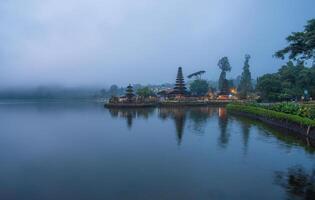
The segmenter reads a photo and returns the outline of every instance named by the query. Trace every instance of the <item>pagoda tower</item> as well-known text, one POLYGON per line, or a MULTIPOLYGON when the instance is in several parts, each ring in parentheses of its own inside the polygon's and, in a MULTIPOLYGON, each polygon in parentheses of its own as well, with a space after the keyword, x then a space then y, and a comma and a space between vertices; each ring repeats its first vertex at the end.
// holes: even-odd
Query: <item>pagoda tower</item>
POLYGON ((127 98, 128 102, 132 102, 132 98, 135 96, 133 92, 134 92, 133 89, 133 88, 130 84, 127 86, 126 93, 127 94, 125 94, 127 98))
POLYGON ((182 67, 179 67, 178 70, 177 75, 176 82, 173 93, 177 95, 179 95, 184 96, 186 93, 186 89, 185 85, 184 78, 182 70, 182 67))

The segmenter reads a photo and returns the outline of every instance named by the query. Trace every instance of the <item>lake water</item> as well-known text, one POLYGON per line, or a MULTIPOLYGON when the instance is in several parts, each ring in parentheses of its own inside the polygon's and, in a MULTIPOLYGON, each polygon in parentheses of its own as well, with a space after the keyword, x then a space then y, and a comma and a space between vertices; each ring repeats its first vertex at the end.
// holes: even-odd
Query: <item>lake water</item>
POLYGON ((210 107, 171 109, 167 108, 155 109, 132 109, 124 110, 114 109, 110 110, 103 108, 102 104, 91 103, 30 102, 26 103, 0 103, 0 199, 50 200, 113 199, 228 199, 315 199, 315 151, 307 142, 284 134, 279 131, 258 122, 231 115, 223 108, 210 107))

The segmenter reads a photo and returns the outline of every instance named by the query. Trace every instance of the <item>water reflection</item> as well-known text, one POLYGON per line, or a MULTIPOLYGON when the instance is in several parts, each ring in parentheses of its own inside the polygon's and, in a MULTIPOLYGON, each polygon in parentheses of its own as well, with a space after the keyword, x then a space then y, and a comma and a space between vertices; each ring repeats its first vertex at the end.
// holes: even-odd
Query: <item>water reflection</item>
POLYGON ((190 128, 192 128, 193 131, 200 134, 204 134, 205 132, 205 128, 208 121, 212 116, 217 115, 217 109, 219 108, 209 107, 195 107, 197 108, 193 108, 189 109, 189 118, 191 121, 192 122, 190 128))
POLYGON ((236 123, 239 128, 242 137, 241 139, 243 144, 242 147, 244 154, 247 154, 248 150, 251 128, 255 123, 256 131, 265 138, 275 137, 284 142, 281 144, 283 148, 287 148, 289 150, 296 145, 303 145, 309 151, 314 151, 312 141, 306 141, 305 138, 299 140, 291 133, 282 130, 278 130, 273 127, 268 126, 258 121, 228 114, 226 108, 222 107, 184 107, 176 108, 165 107, 157 109, 153 108, 119 109, 117 108, 108 110, 112 118, 122 118, 126 120, 126 125, 131 130, 135 119, 149 119, 150 117, 155 118, 156 116, 163 121, 172 120, 174 123, 176 139, 178 145, 182 144, 185 132, 191 133, 195 135, 204 135, 206 130, 212 130, 219 133, 216 135, 218 142, 218 146, 224 149, 228 146, 233 131, 229 129, 229 125, 236 123), (210 120, 217 121, 217 131, 207 128, 207 125, 213 124, 210 120), (308 144, 308 147, 304 144, 308 144))
POLYGON ((155 109, 153 108, 135 108, 137 109, 130 108, 126 109, 112 108, 108 110, 112 118, 122 118, 126 119, 127 125, 128 128, 131 129, 133 124, 133 119, 136 118, 142 118, 147 119, 154 113, 155 109))
POLYGON ((11 106, 0 106, 0 159, 2 163, 0 167, 0 189, 1 199, 94 199, 140 199, 295 199, 314 199, 314 182, 315 152, 308 146, 278 130, 255 121, 231 115, 224 109, 209 107, 164 109, 103 109, 103 105, 83 104, 71 105, 54 103, 46 106, 32 104, 11 106), (229 147, 227 149, 217 148, 221 146, 229 147), (288 169, 292 165, 299 166, 288 169), (243 149, 249 153, 243 154, 243 149), (178 149, 177 143, 181 145, 178 149))
POLYGON ((287 196, 288 199, 293 199, 314 200, 315 198, 315 169, 314 169, 310 171, 305 170, 302 166, 293 166, 295 167, 288 168, 288 170, 284 172, 275 172, 275 183, 285 189, 287 196))
POLYGON ((228 124, 228 118, 226 108, 219 108, 219 116, 218 121, 220 132, 219 141, 219 145, 224 148, 226 148, 227 144, 228 144, 230 136, 230 134, 227 130, 228 124))
POLYGON ((286 149, 288 153, 289 152, 298 146, 304 148, 307 152, 311 153, 315 153, 315 141, 308 138, 302 137, 296 134, 284 129, 278 128, 275 127, 259 121, 248 118, 235 115, 229 115, 229 118, 234 120, 240 124, 243 137, 243 143, 245 153, 246 153, 249 145, 249 136, 250 138, 251 127, 255 127, 255 131, 254 132, 261 136, 260 139, 265 140, 273 138, 275 138, 282 143, 280 143, 281 148, 286 149))
MULTIPOLYGON (((187 107, 175 108, 166 107, 158 109, 158 117, 163 120, 173 120, 175 125, 177 143, 179 146, 182 142, 184 134, 185 126, 195 134, 199 135, 203 135, 205 133, 206 127, 208 120, 214 117, 218 118, 219 122, 219 127, 220 131, 219 142, 220 146, 224 147, 227 145, 229 138, 229 134, 227 130, 228 120, 227 112, 225 108, 211 107, 187 107)), ((114 118, 122 118, 126 119, 128 129, 132 129, 133 119, 141 117, 146 119, 150 117, 154 113, 155 109, 153 108, 122 109, 114 108, 116 109, 109 109, 110 115, 114 118)))
POLYGON ((177 144, 180 145, 182 141, 184 130, 186 120, 187 112, 189 110, 182 108, 184 109, 172 108, 160 108, 159 111, 159 117, 164 120, 168 118, 170 118, 174 120, 175 124, 177 140, 177 144))
POLYGON ((244 153, 247 154, 248 149, 248 145, 249 141, 250 131, 251 125, 248 123, 241 123, 242 137, 243 135, 242 140, 243 138, 244 153))

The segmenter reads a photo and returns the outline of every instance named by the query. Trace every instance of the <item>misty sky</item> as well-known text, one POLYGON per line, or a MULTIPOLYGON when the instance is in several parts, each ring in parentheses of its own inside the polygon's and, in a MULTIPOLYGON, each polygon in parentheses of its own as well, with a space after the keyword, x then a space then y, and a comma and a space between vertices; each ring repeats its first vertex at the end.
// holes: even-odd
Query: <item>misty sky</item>
POLYGON ((70 86, 83 86, 102 85, 107 86, 113 83, 124 85, 130 83, 155 84, 175 81, 177 66, 182 66, 185 75, 200 70, 206 70, 206 78, 210 80, 217 80, 220 72, 217 66, 218 59, 223 56, 228 56, 232 66, 232 71, 228 77, 233 77, 241 73, 244 59, 244 54, 249 53, 252 57, 250 64, 253 78, 265 73, 275 71, 285 62, 272 57, 275 51, 285 46, 285 37, 292 32, 301 30, 308 19, 315 18, 315 0, 309 0, 137 0, 133 1, 125 0, 0 0, 0 87, 29 85, 31 86, 56 84, 70 86))

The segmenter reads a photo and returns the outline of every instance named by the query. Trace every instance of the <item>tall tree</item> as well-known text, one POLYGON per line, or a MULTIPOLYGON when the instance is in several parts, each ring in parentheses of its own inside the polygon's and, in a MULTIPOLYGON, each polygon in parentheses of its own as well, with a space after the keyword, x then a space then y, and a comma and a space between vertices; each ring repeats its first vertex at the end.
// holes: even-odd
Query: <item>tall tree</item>
POLYGON ((231 67, 229 61, 227 57, 224 57, 220 59, 218 63, 219 68, 221 69, 221 73, 219 79, 219 89, 220 91, 225 93, 228 92, 228 80, 226 78, 226 72, 227 72, 231 71, 231 67))
POLYGON ((300 32, 294 32, 286 38, 286 39, 289 44, 288 46, 283 49, 276 52, 275 56, 279 58, 284 59, 286 54, 288 54, 289 59, 301 61, 303 62, 312 58, 314 63, 315 61, 315 19, 312 19, 308 21, 306 26, 304 27, 304 31, 300 32))
POLYGON ((241 98, 246 98, 249 91, 250 92, 251 92, 253 88, 252 86, 251 77, 251 73, 249 69, 250 65, 249 66, 250 55, 245 55, 245 60, 243 70, 241 77, 240 83, 238 88, 239 92, 241 98))

